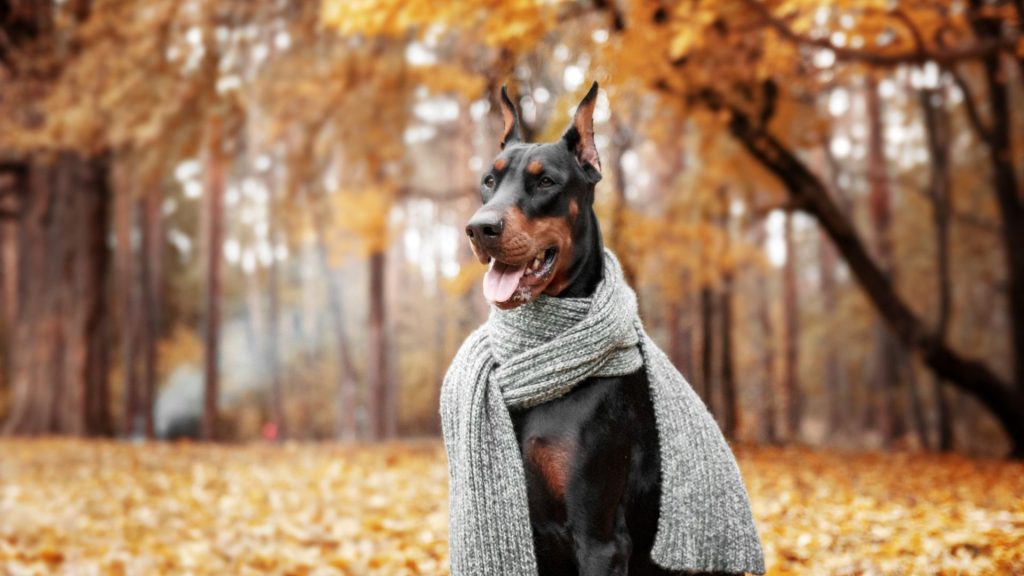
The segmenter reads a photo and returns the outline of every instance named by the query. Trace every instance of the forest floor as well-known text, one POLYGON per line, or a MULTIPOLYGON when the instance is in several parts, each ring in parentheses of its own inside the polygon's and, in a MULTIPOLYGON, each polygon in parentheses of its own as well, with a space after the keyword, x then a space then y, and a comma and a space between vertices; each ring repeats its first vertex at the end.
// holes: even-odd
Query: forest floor
MULTIPOLYGON (((64 440, 0 440, 0 574, 383 574, 447 574, 446 466, 442 448, 434 441, 374 446, 290 445, 205 446, 188 444, 129 444, 64 440)), ((803 449, 738 447, 737 452, 751 496, 771 574, 980 574, 1024 574, 1024 464, 950 456, 828 453, 803 449)))

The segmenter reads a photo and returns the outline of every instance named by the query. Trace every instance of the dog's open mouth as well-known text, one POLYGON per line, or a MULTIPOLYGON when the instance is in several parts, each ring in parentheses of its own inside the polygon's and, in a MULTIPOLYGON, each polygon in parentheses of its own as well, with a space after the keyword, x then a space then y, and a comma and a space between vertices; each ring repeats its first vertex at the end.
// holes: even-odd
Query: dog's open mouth
POLYGON ((493 260, 489 269, 484 277, 483 286, 484 295, 489 301, 497 303, 504 303, 516 298, 526 301, 532 297, 533 288, 548 278, 553 271, 558 251, 556 247, 551 247, 536 254, 533 259, 523 264, 515 265, 493 260))

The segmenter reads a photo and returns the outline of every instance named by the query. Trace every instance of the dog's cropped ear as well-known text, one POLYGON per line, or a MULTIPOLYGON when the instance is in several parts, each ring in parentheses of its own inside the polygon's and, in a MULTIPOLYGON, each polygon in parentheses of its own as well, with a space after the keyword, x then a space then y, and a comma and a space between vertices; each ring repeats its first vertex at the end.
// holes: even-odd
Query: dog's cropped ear
POLYGON ((520 121, 518 112, 514 104, 509 97, 507 93, 506 86, 503 85, 501 89, 501 110, 504 124, 503 133, 500 143, 500 149, 504 150, 508 145, 516 143, 520 141, 520 121))
POLYGON ((593 115, 598 93, 598 85, 595 81, 586 95, 577 107, 572 123, 562 138, 574 153, 585 173, 595 182, 601 179, 601 165, 594 138, 593 115))

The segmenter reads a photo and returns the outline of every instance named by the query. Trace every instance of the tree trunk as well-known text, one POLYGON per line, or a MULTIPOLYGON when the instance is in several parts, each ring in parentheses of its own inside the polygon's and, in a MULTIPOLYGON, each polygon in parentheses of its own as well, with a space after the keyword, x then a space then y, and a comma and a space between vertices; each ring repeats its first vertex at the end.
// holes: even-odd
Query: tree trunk
POLYGON ((443 381, 446 374, 450 357, 448 343, 448 337, 451 314, 448 309, 448 297, 444 288, 443 279, 443 270, 444 258, 440 250, 435 250, 435 259, 434 264, 436 273, 434 288, 435 292, 434 297, 435 316, 434 321, 434 337, 435 343, 434 358, 436 366, 431 384, 432 388, 431 406, 438 408, 430 411, 431 418, 429 422, 430 432, 436 435, 440 435, 442 431, 439 408, 443 381))
MULTIPOLYGON (((733 332, 733 272, 726 263, 726 269, 723 273, 720 297, 721 374, 722 426, 724 435, 729 439, 735 439, 740 424, 739 404, 734 373, 735 367, 733 332)), ((719 203, 718 225, 725 239, 723 247, 722 261, 727 262, 731 248, 731 234, 729 197, 725 187, 719 187, 719 203)))
MULTIPOLYGON (((52 434, 109 435, 113 432, 108 403, 108 384, 110 336, 109 315, 109 250, 106 243, 110 207, 109 160, 105 155, 87 155, 64 151, 5 163, 3 170, 20 197, 17 219, 17 289, 7 297, 18 306, 8 328, 9 373, 12 396, 8 418, 0 431, 16 434, 52 434)), ((5 83, 27 82, 32 94, 60 73, 59 61, 75 52, 73 37, 77 25, 88 16, 90 2, 85 0, 61 10, 61 25, 57 27, 58 9, 53 2, 24 2, 0 19, 0 36, 4 37, 1 65, 5 83), (29 66, 12 66, 11 56, 24 57, 29 66), (58 59, 57 47, 65 52, 58 59)), ((23 115, 39 119, 40 109, 30 104, 23 115)))
POLYGON ((702 344, 701 359, 701 386, 698 392, 705 402, 712 415, 716 413, 713 390, 714 339, 713 328, 713 304, 712 291, 709 286, 703 286, 700 291, 701 325, 701 340, 702 344))
MULTIPOLYGON (((945 94, 933 89, 920 91, 919 100, 924 117, 931 168, 928 196, 932 207, 932 216, 936 248, 936 273, 938 308, 935 331, 936 337, 943 340, 947 338, 952 306, 952 288, 949 242, 950 215, 952 210, 948 167, 949 163, 949 140, 950 134, 949 117, 945 107, 945 94), (942 98, 941 105, 936 98, 942 98)), ((953 449, 953 418, 940 376, 936 373, 933 377, 933 393, 935 398, 938 435, 937 449, 943 453, 953 449)))
POLYGON ((146 358, 149 346, 148 340, 150 327, 149 311, 146 303, 150 271, 148 259, 148 232, 145 228, 145 197, 133 197, 133 228, 130 257, 133 261, 130 274, 131 280, 129 285, 125 287, 131 308, 129 336, 131 340, 130 388, 133 398, 131 407, 132 412, 126 415, 127 430, 132 438, 146 437, 147 422, 152 420, 152 408, 147 397, 147 388, 148 384, 145 380, 146 358))
POLYGON ((62 152, 51 162, 32 160, 23 192, 18 230, 18 311, 13 328, 11 377, 12 407, 3 431, 10 434, 47 434, 110 435, 112 429, 108 407, 107 376, 108 372, 109 324, 108 274, 110 255, 106 243, 111 195, 108 180, 108 159, 62 152))
MULTIPOLYGON (((884 151, 884 138, 881 105, 875 76, 868 73, 865 90, 868 125, 868 148, 869 214, 872 225, 876 260, 889 282, 893 282, 894 273, 891 230, 891 204, 884 151)), ((878 317, 875 322, 874 335, 873 369, 870 379, 874 402, 873 409, 878 427, 881 432, 883 444, 887 446, 905 432, 905 424, 898 395, 901 348, 882 317, 878 317)))
POLYGON ((12 360, 10 341, 18 309, 17 294, 18 279, 17 274, 17 216, 21 210, 16 192, 20 189, 17 176, 10 175, 4 170, 0 169, 0 423, 5 419, 8 395, 10 387, 10 367, 12 360))
MULTIPOLYGON (((759 392, 759 408, 760 434, 762 441, 771 444, 778 444, 779 438, 776 421, 777 414, 776 403, 775 369, 776 357, 775 338, 772 318, 770 284, 767 274, 762 280, 762 287, 758 292, 757 321, 761 331, 761 357, 762 373, 761 386, 759 392)), ((766 250, 768 234, 765 223, 761 222, 757 226, 755 234, 755 244, 766 250)))
POLYGON ((384 278, 386 263, 386 252, 382 249, 372 252, 369 258, 369 293, 368 332, 369 354, 367 372, 369 393, 373 400, 372 413, 372 430, 376 439, 384 439, 394 436, 396 424, 393 386, 388 381, 388 369, 385 306, 384 278))
POLYGON ((732 333, 733 329, 733 279, 731 271, 724 274, 720 296, 721 302, 720 328, 722 343, 722 354, 721 377, 723 432, 726 438, 731 440, 735 439, 740 425, 740 414, 738 397, 734 375, 734 345, 732 333))
MULTIPOLYGON (((832 330, 828 329, 823 337, 823 357, 825 384, 828 397, 828 421, 829 434, 834 437, 847 433, 847 417, 851 400, 840 365, 840 351, 832 330)), ((823 233, 818 235, 819 270, 820 274, 820 289, 822 294, 824 322, 831 324, 833 317, 838 311, 838 301, 835 284, 836 252, 828 239, 823 233)))
POLYGON ((287 439, 287 426, 285 410, 280 352, 280 278, 277 254, 278 231, 277 226, 277 210, 268 216, 268 241, 271 245, 272 254, 268 268, 268 303, 267 334, 265 348, 270 380, 269 410, 271 422, 274 427, 274 439, 280 441, 287 439))
POLYGON ((1002 243, 1007 259, 1007 296, 1010 301, 1010 318, 1011 356, 1013 360, 1014 380, 1019 394, 1024 394, 1024 203, 1017 188, 1017 177, 1013 161, 1014 155, 1010 132, 1014 123, 1011 117, 1009 86, 1006 72, 997 54, 985 59, 985 76, 988 87, 988 102, 992 118, 989 136, 990 150, 989 158, 996 197, 1002 222, 1002 243))
POLYGON ((795 244, 793 236, 793 214, 787 214, 785 222, 784 235, 786 258, 783 269, 783 305, 784 343, 783 386, 786 398, 786 433, 791 442, 799 440, 802 417, 802 399, 799 378, 799 306, 797 280, 795 244))
POLYGON ((142 259, 136 259, 133 236, 136 229, 137 207, 133 190, 129 183, 127 165, 122 161, 117 170, 117 196, 115 200, 115 232, 118 300, 120 304, 119 317, 120 322, 123 408, 121 428, 123 437, 132 437, 136 432, 135 420, 138 413, 139 397, 137 351, 139 344, 138 302, 137 297, 139 288, 135 270, 142 259))
MULTIPOLYGON (((982 60, 991 120, 984 139, 988 145, 991 176, 1001 219, 1003 248, 1007 269, 1006 291, 1009 304, 1010 344, 1010 356, 1012 360, 1013 380, 1018 396, 1024 397, 1024 199, 1020 194, 1014 162, 1015 156, 1011 132, 1015 127, 1011 105, 1011 88, 1008 71, 1001 52, 995 52, 982 60)), ((1002 18, 981 0, 970 0, 971 23, 978 38, 1000 39, 1003 27, 1002 18)))
POLYGON ((154 189, 145 197, 142 233, 142 248, 140 252, 144 273, 142 310, 144 319, 143 336, 143 373, 142 398, 144 430, 147 438, 151 439, 155 438, 155 407, 158 384, 158 348, 162 320, 161 309, 163 298, 163 270, 164 232, 162 210, 162 195, 158 189, 154 189))
POLYGON ((763 291, 760 301, 759 320, 762 333, 762 363, 763 379, 760 394, 760 398, 763 439, 767 444, 778 444, 779 438, 776 421, 775 361, 775 341, 771 317, 770 300, 766 291, 763 291))
POLYGON ((157 337, 155 323, 158 316, 159 298, 156 292, 155 268, 161 265, 160 255, 152 245, 161 241, 159 195, 152 192, 143 197, 137 197, 131 188, 123 184, 117 202, 117 223, 118 273, 122 304, 121 319, 124 407, 122 429, 124 436, 155 438, 154 415, 157 337))
POLYGON ((918 381, 915 368, 908 354, 902 354, 902 360, 908 386, 909 400, 914 426, 922 448, 928 451, 932 451, 930 439, 927 429, 927 423, 925 415, 918 381))
MULTIPOLYGON (((850 384, 848 371, 844 368, 843 349, 840 343, 843 337, 835 328, 835 319, 838 312, 839 296, 837 289, 836 273, 838 265, 838 252, 832 241, 823 229, 818 232, 820 287, 822 293, 823 311, 828 327, 823 337, 824 356, 823 360, 829 406, 829 435, 834 438, 840 435, 851 437, 858 435, 854 425, 855 404, 850 384)), ((830 149, 831 135, 825 135, 821 146, 825 156, 828 170, 832 196, 847 216, 852 213, 852 203, 841 185, 841 168, 838 160, 830 149)))
POLYGON ((204 350, 203 355, 204 377, 203 411, 201 423, 201 439, 208 441, 217 440, 218 432, 219 355, 221 276, 223 225, 224 161, 222 147, 221 118, 210 118, 207 126, 206 145, 205 187, 201 218, 203 246, 203 336, 204 350))

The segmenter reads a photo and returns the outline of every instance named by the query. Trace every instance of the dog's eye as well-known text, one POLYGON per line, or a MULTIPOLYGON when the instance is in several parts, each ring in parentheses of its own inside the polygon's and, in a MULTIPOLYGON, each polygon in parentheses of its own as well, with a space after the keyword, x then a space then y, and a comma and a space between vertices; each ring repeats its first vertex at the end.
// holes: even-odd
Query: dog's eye
POLYGON ((484 177, 483 181, 483 185, 488 188, 493 188, 495 184, 495 179, 493 175, 488 175, 484 177))
POLYGON ((544 188, 550 187, 555 185, 555 183, 550 177, 544 176, 538 181, 538 186, 544 188))

